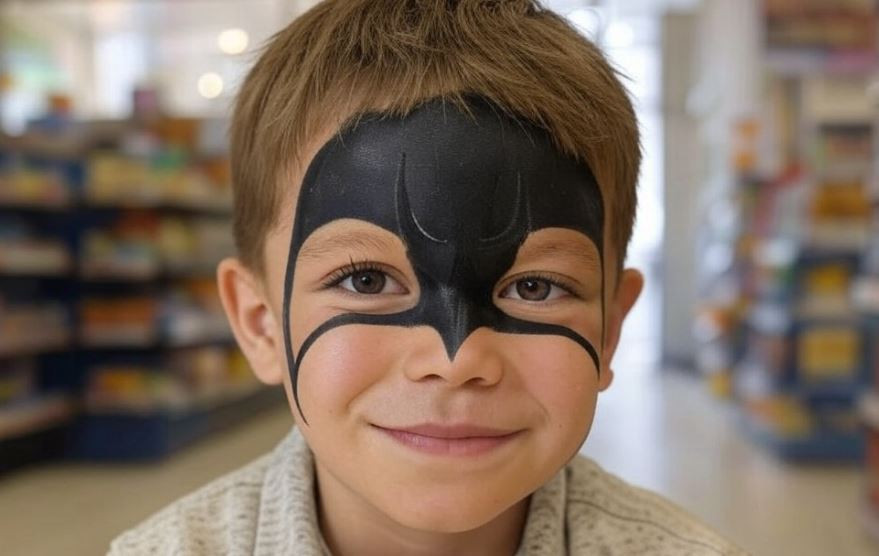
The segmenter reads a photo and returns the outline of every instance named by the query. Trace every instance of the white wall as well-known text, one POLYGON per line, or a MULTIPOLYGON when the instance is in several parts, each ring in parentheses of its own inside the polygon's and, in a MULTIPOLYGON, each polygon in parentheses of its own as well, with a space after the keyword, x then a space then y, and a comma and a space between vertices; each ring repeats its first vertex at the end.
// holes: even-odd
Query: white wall
POLYGON ((730 144, 734 121, 742 117, 757 114, 762 77, 759 21, 760 0, 704 0, 699 9, 691 14, 670 13, 665 16, 663 43, 665 138, 665 191, 666 225, 663 270, 662 352, 665 360, 675 363, 691 364, 695 353, 692 325, 697 305, 697 279, 696 242, 703 193, 708 185, 732 181, 730 162, 730 144))

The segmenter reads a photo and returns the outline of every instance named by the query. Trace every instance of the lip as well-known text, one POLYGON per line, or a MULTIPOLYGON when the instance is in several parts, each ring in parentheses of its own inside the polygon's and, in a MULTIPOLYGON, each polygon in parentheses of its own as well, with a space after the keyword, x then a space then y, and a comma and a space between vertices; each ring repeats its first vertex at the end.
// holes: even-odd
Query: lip
POLYGON ((385 427, 373 425, 378 430, 404 446, 423 453, 438 455, 465 456, 475 456, 489 453, 507 444, 520 435, 521 430, 507 430, 468 424, 445 425, 428 423, 414 426, 400 427, 385 427))

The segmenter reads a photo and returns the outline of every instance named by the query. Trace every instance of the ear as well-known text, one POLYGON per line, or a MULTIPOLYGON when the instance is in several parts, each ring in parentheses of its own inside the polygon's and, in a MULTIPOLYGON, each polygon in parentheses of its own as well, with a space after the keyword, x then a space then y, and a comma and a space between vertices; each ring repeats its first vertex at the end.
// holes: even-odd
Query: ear
POLYGON ((264 383, 271 385, 281 384, 286 370, 278 356, 283 339, 279 334, 280 329, 277 325, 262 282, 236 258, 227 258, 220 263, 217 270, 217 280, 220 298, 234 335, 238 344, 258 379, 264 383))
POLYGON ((599 383, 599 389, 603 391, 612 383, 613 374, 611 363, 620 339, 622 325, 626 317, 639 297, 643 288, 644 282, 643 275, 636 269, 624 269, 608 305, 606 306, 607 314, 605 338, 602 354, 602 371, 599 383))

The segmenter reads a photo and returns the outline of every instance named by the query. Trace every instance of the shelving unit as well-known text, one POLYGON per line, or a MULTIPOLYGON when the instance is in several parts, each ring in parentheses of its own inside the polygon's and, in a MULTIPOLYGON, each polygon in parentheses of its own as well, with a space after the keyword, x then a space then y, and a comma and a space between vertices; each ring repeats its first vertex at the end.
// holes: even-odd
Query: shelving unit
POLYGON ((700 346, 698 361, 714 391, 738 402, 743 430, 755 441, 784 459, 860 461, 866 444, 858 412, 858 400, 870 382, 876 364, 867 354, 876 346, 876 335, 861 314, 862 302, 851 296, 856 283, 861 283, 876 229, 870 227, 879 207, 871 201, 871 185, 875 170, 875 113, 867 94, 870 75, 876 63, 876 8, 865 4, 827 11, 816 2, 809 13, 783 13, 791 4, 766 3, 765 116, 743 119, 734 130, 732 162, 738 177, 731 183, 714 183, 706 197, 707 213, 702 249, 702 305, 695 329, 700 346))
POLYGON ((75 293, 74 271, 76 259, 75 223, 72 214, 80 151, 47 139, 38 148, 22 149, 18 141, 4 140, 0 143, 0 472, 37 460, 62 456, 66 450, 69 427, 76 415, 76 395, 68 385, 72 376, 76 374, 73 301, 75 293))
POLYGON ((216 262, 233 251, 230 226, 231 203, 225 154, 202 149, 202 134, 216 133, 217 123, 187 119, 160 118, 147 121, 78 123, 64 122, 50 135, 34 133, 0 142, 0 472, 41 458, 66 456, 122 460, 159 457, 221 427, 276 402, 280 396, 259 386, 236 349, 213 283, 216 262))
MULTIPOLYGON (((864 356, 868 371, 868 381, 870 385, 862 395, 859 403, 866 436, 865 481, 866 485, 862 507, 863 520, 866 529, 874 538, 879 539, 879 139, 873 144, 873 159, 876 163, 872 171, 870 195, 874 209, 870 238, 861 270, 852 290, 852 300, 861 317, 867 338, 864 356)), ((872 96, 871 100, 875 108, 876 120, 879 123, 879 89, 871 88, 872 96)))

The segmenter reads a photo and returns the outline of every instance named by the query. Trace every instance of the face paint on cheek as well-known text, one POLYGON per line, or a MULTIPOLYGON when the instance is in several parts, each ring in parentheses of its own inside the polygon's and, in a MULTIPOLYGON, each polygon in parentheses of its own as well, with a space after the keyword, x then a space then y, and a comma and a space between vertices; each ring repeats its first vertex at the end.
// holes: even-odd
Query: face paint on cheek
MULTIPOLYGON (((430 326, 437 330, 451 361, 464 340, 476 329, 484 326, 503 333, 560 335, 577 343, 600 374, 600 357, 592 343, 569 327, 515 318, 497 308, 492 297, 496 284, 513 265, 519 248, 531 232, 556 227, 578 231, 594 244, 602 261, 604 210, 600 192, 589 167, 557 151, 548 133, 523 120, 512 119, 482 99, 470 97, 471 116, 439 98, 428 102, 403 118, 368 113, 324 145, 308 167, 298 199, 284 285, 284 335, 293 396, 304 422, 298 396, 298 367, 310 347, 322 334, 345 324, 368 324, 382 326, 430 326), (290 308, 295 266, 302 245, 318 228, 340 219, 363 220, 389 231, 401 238, 421 289, 417 306, 394 314, 345 313, 331 318, 308 334, 294 357, 290 332, 290 308)), ((601 307, 604 321, 604 271, 601 267, 601 307)))

